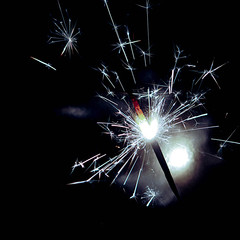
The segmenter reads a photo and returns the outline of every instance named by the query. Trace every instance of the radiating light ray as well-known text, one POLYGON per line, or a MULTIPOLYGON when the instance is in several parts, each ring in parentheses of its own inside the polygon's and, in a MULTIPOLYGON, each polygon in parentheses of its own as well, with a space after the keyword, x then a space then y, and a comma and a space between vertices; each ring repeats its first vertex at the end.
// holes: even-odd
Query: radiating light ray
POLYGON ((95 70, 98 70, 102 75, 102 81, 105 77, 107 79, 113 88, 115 88, 115 86, 112 82, 108 73, 108 71, 107 67, 103 64, 101 64, 102 68, 99 67, 95 70))
POLYGON ((100 153, 96 155, 92 157, 91 157, 88 159, 84 161, 80 161, 77 159, 72 167, 72 174, 76 167, 82 166, 80 167, 85 168, 85 164, 90 161, 95 162, 102 158, 106 156, 106 154, 101 155, 100 153))
POLYGON ((123 91, 125 92, 125 89, 123 85, 117 72, 115 71, 112 72, 114 73, 116 77, 116 81, 118 81, 123 91))
POLYGON ((180 133, 187 132, 196 131, 209 129, 218 128, 219 128, 219 125, 215 125, 213 126, 199 127, 192 128, 180 130, 178 129, 175 131, 172 132, 175 133, 173 132, 177 133, 178 131, 178 133, 182 132, 180 133))
POLYGON ((240 142, 233 141, 229 140, 233 135, 236 131, 237 129, 237 128, 233 130, 226 140, 215 138, 211 138, 211 140, 216 141, 222 142, 218 151, 218 154, 222 149, 223 148, 224 148, 227 143, 240 145, 240 142))
POLYGON ((141 174, 143 170, 144 162, 145 158, 143 158, 142 161, 141 166, 138 173, 137 178, 134 189, 132 196, 129 198, 131 199, 136 197, 136 193, 140 178, 141 174))
POLYGON ((136 85, 136 79, 133 71, 136 70, 136 69, 132 67, 129 63, 126 63, 122 61, 125 69, 130 71, 134 82, 136 85))
MULTIPOLYGON (((132 44, 133 46, 134 42, 135 41, 132 41, 130 37, 130 33, 128 28, 126 25, 126 30, 128 42, 130 45, 132 56, 135 61, 135 56, 134 52, 132 44)), ((140 40, 137 40, 138 43, 140 40)))
POLYGON ((142 40, 137 40, 131 41, 130 38, 128 42, 124 42, 113 44, 114 48, 115 46, 114 50, 118 49, 119 51, 119 53, 127 46, 129 45, 130 46, 133 57, 134 60, 135 58, 135 56, 132 45, 135 43, 139 42, 142 40))
POLYGON ((149 3, 149 0, 146 0, 146 2, 145 6, 139 5, 137 3, 138 6, 146 9, 146 23, 147 33, 148 49, 148 57, 149 63, 151 66, 151 54, 150 47, 151 49, 150 42, 150 35, 149 20, 149 8, 151 7, 149 3))
POLYGON ((224 142, 224 143, 222 146, 226 144, 225 143, 240 144, 240 142, 233 141, 221 139, 213 138, 210 139, 216 141, 224 142))
POLYGON ((169 93, 170 95, 173 91, 173 85, 175 82, 177 78, 179 73, 182 68, 178 67, 177 66, 179 59, 182 59, 187 57, 185 56, 180 55, 182 54, 183 50, 179 50, 181 49, 177 46, 176 45, 176 50, 174 54, 175 61, 174 64, 173 69, 172 67, 171 75, 169 83, 169 93))
POLYGON ((206 76, 210 75, 215 82, 219 89, 221 89, 220 85, 219 84, 216 79, 215 75, 214 75, 216 70, 217 70, 227 64, 229 62, 224 63, 213 69, 214 59, 212 62, 209 70, 205 70, 201 72, 198 73, 202 73, 202 74, 199 79, 195 82, 195 86, 199 81, 202 81, 206 76))
POLYGON ((144 66, 147 67, 147 62, 146 58, 148 55, 149 59, 151 57, 151 53, 149 52, 143 51, 138 45, 137 47, 139 50, 142 57, 143 55, 144 62, 144 66))
POLYGON ((56 67, 55 69, 50 63, 47 63, 38 59, 34 57, 30 56, 30 58, 46 66, 47 67, 52 69, 56 71, 56 67))
POLYGON ((110 18, 116 34, 118 41, 120 47, 122 51, 127 62, 128 63, 129 61, 126 53, 124 49, 123 44, 120 38, 118 31, 117 26, 116 26, 111 13, 110 9, 108 5, 108 1, 106 0, 104 0, 104 2, 108 12, 110 18))
POLYGON ((117 26, 116 26, 111 13, 110 9, 108 5, 108 1, 106 0, 104 0, 104 2, 108 12, 110 18, 115 31, 116 37, 117 35, 118 42, 116 46, 116 48, 122 49, 121 50, 125 58, 126 62, 125 64, 124 62, 125 68, 125 69, 130 70, 134 84, 136 84, 136 80, 133 72, 134 68, 130 65, 129 60, 129 59, 126 52, 124 48, 126 45, 130 45, 131 50, 132 48, 132 44, 133 44, 140 41, 140 40, 126 42, 122 42, 121 38, 120 38, 117 26))

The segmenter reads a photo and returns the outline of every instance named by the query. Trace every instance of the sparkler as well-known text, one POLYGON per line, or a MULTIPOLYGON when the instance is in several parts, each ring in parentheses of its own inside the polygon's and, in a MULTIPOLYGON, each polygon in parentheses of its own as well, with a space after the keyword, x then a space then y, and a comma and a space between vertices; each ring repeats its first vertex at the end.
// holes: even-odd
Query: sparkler
MULTIPOLYGON (((217 126, 210 126, 204 127, 200 126, 188 129, 185 123, 193 121, 196 123, 198 118, 206 117, 208 113, 194 114, 194 110, 203 105, 200 100, 204 94, 193 94, 189 99, 182 102, 179 97, 179 92, 173 91, 173 86, 180 72, 183 67, 196 67, 191 64, 186 64, 182 67, 178 67, 178 60, 187 57, 182 55, 180 48, 176 46, 175 61, 169 80, 169 84, 156 87, 151 90, 148 88, 147 92, 141 92, 133 93, 128 90, 128 96, 119 97, 104 85, 109 97, 98 96, 112 106, 115 110, 120 119, 116 122, 97 122, 106 132, 106 133, 123 145, 119 154, 102 162, 99 157, 93 157, 95 166, 91 172, 93 173, 88 179, 71 183, 72 184, 84 183, 92 181, 95 177, 103 174, 109 177, 116 167, 118 172, 113 173, 114 177, 112 183, 125 171, 125 178, 123 182, 123 187, 127 183, 136 166, 140 164, 131 198, 136 198, 137 191, 141 176, 145 163, 145 158, 139 157, 143 154, 147 154, 146 147, 150 145, 164 173, 170 188, 179 201, 180 196, 169 168, 159 144, 167 142, 171 134, 178 132, 190 131, 216 127, 217 126), (142 111, 139 101, 143 107, 142 111), (125 105, 125 111, 123 105, 125 105)), ((136 85, 136 79, 133 72, 135 69, 130 65, 129 58, 125 50, 125 46, 129 46, 134 60, 135 56, 132 44, 140 41, 132 41, 127 28, 127 37, 128 42, 123 42, 120 37, 117 26, 115 24, 107 1, 103 0, 105 4, 119 43, 114 45, 119 49, 119 53, 122 52, 126 61, 122 61, 125 69, 131 71, 133 81, 136 85)), ((149 56, 149 65, 150 63, 150 50, 149 21, 148 10, 150 6, 148 0, 145 5, 147 16, 147 32, 149 53, 144 52, 141 48, 137 46, 144 58, 144 66, 147 67, 146 56, 149 56)), ((115 90, 115 87, 110 78, 109 71, 106 66, 102 64, 102 68, 96 69, 102 73, 102 81, 105 77, 115 90)), ((209 74, 213 77, 213 73, 224 65, 214 68, 212 63, 210 70, 203 73, 200 79, 204 78, 209 74)), ((147 206, 151 203, 156 194, 147 194, 150 196, 147 206)), ((123 90, 125 90, 117 72, 114 72, 123 90)), ((74 168, 83 165, 75 164, 74 168)), ((149 188, 146 192, 151 192, 149 188)))
POLYGON ((162 168, 170 187, 177 198, 180 199, 180 197, 172 176, 159 145, 159 143, 167 142, 172 133, 181 132, 178 127, 180 124, 186 128, 185 123, 195 120, 202 117, 207 116, 207 113, 192 116, 193 109, 202 106, 200 102, 201 94, 197 97, 194 95, 191 99, 186 101, 182 104, 180 104, 174 94, 169 95, 169 86, 156 87, 150 91, 133 93, 130 99, 124 98, 124 101, 126 112, 123 108, 122 103, 118 103, 115 95, 109 98, 101 96, 101 98, 109 104, 115 109, 120 121, 114 122, 97 122, 111 137, 124 145, 119 154, 101 163, 91 171, 95 173, 89 178, 85 180, 72 183, 73 184, 85 183, 92 181, 94 177, 104 174, 109 177, 111 173, 115 168, 119 168, 115 174, 112 183, 115 182, 122 172, 126 171, 127 173, 123 182, 123 186, 128 182, 129 178, 138 162, 140 163, 140 167, 138 171, 137 178, 131 198, 135 198, 142 171, 143 171, 145 160, 140 157, 145 150, 147 146, 151 146, 162 168), (145 110, 146 115, 140 107, 139 100, 143 106, 147 106, 145 110))
MULTIPOLYGON (((99 161, 99 165, 92 170, 94 174, 85 180, 72 183, 74 184, 90 182, 95 176, 105 174, 107 177, 117 166, 119 168, 114 177, 112 183, 117 179, 124 170, 128 172, 122 185, 126 184, 135 167, 137 162, 141 162, 134 188, 131 198, 135 198, 138 186, 145 162, 144 158, 139 157, 145 150, 147 145, 151 146, 164 173, 170 187, 175 196, 179 200, 180 196, 177 188, 159 144, 162 142, 167 141, 171 133, 179 131, 179 125, 183 125, 184 131, 188 131, 207 128, 209 127, 201 127, 190 129, 186 129, 186 122, 194 121, 198 118, 207 116, 207 113, 194 115, 192 110, 203 105, 200 100, 204 94, 194 95, 188 100, 181 102, 177 93, 174 92, 173 87, 179 73, 183 67, 195 67, 195 65, 187 64, 178 68, 178 60, 187 57, 182 55, 182 52, 178 46, 175 55, 175 62, 171 74, 168 85, 155 88, 150 91, 148 87, 147 93, 142 92, 134 93, 128 92, 129 99, 123 98, 127 111, 123 111, 119 102, 116 98, 116 94, 111 94, 112 98, 109 98, 99 95, 102 99, 111 105, 116 110, 116 114, 121 118, 121 122, 97 122, 111 137, 116 139, 124 145, 119 154, 114 157, 109 159, 102 163, 99 161), (140 106, 139 101, 144 102, 143 105, 145 109, 145 115, 140 106)), ((114 22, 110 9, 106 0, 104 1, 118 40, 116 47, 123 52, 126 62, 122 61, 125 69, 130 70, 135 84, 136 80, 133 72, 134 68, 130 65, 128 57, 125 50, 125 46, 129 45, 134 59, 135 57, 132 46, 136 41, 131 41, 128 30, 127 33, 129 42, 122 42, 117 28, 114 22)), ((102 81, 105 77, 115 90, 115 86, 109 76, 107 67, 102 64, 102 68, 97 68, 102 74, 102 81)), ((150 44, 148 15, 149 1, 146 1, 147 21, 147 26, 148 44, 150 44)), ((202 79, 209 73, 211 74, 222 66, 212 69, 212 65, 210 70, 200 77, 202 79)), ((144 64, 146 67, 146 53, 139 48, 144 56, 144 64)), ((149 205, 155 196, 153 194, 147 205, 149 205)), ((99 159, 97 154, 97 158, 93 157, 95 164, 99 159)), ((80 164, 75 164, 74 167, 83 165, 80 164)), ((123 84, 119 81, 122 88, 124 90, 123 84)), ((150 50, 149 52, 149 65, 150 63, 150 50)), ((119 75, 115 72, 115 73, 119 80, 119 75)))
MULTIPOLYGON (((94 178, 103 174, 108 177, 114 171, 112 183, 125 171, 123 186, 125 186, 134 170, 136 165, 140 165, 137 175, 132 195, 130 198, 136 198, 137 190, 146 159, 140 155, 147 154, 146 147, 150 145, 165 175, 167 181, 172 191, 178 200, 180 200, 180 196, 172 175, 159 144, 167 141, 172 133, 197 130, 216 127, 217 126, 210 126, 204 127, 200 126, 188 129, 185 123, 193 121, 196 123, 198 118, 206 117, 208 113, 195 114, 193 111, 203 105, 200 100, 204 94, 193 94, 189 99, 182 102, 179 97, 179 92, 174 91, 173 86, 180 72, 183 67, 196 67, 191 64, 186 64, 182 67, 178 67, 178 60, 187 57, 182 55, 180 48, 176 46, 175 59, 174 65, 171 72, 171 76, 167 85, 159 86, 151 90, 148 88, 147 92, 141 92, 133 93, 128 90, 128 95, 120 98, 103 84, 108 93, 108 97, 98 96, 112 106, 119 118, 117 122, 97 122, 106 132, 112 138, 123 144, 123 146, 118 155, 101 162, 106 155, 97 155, 83 162, 78 162, 73 166, 73 170, 77 167, 81 166, 91 160, 95 167, 91 170, 92 174, 88 179, 71 183, 72 184, 91 182, 94 178), (139 101, 143 107, 142 111, 139 101), (115 173, 115 168, 119 168, 115 173), (125 111, 124 109, 123 104, 125 105, 125 111)), ((140 41, 132 41, 127 27, 127 41, 123 42, 113 19, 107 0, 104 0, 105 5, 113 26, 118 42, 115 46, 115 49, 119 49, 119 53, 122 51, 125 61, 121 60, 125 69, 130 71, 135 85, 136 79, 133 71, 135 70, 130 63, 125 47, 129 45, 132 54, 132 58, 136 59, 132 45, 140 41)), ((146 56, 149 56, 149 64, 151 64, 150 42, 148 9, 150 8, 149 1, 146 0, 146 7, 147 27, 148 53, 144 52, 141 48, 137 46, 144 58, 144 66, 147 67, 146 56)), ((224 65, 223 64, 213 69, 213 61, 210 70, 202 72, 201 77, 196 81, 195 85, 209 74, 211 75, 218 86, 220 88, 214 76, 215 71, 224 65)), ((107 79, 113 89, 116 88, 110 78, 109 71, 106 66, 102 64, 102 68, 96 69, 102 73, 102 80, 107 79)), ((156 197, 157 193, 148 187, 144 194, 149 199, 146 205, 149 206, 152 201, 156 197)), ((125 90, 117 72, 113 71, 123 91, 125 90)))
MULTIPOLYGON (((95 69, 102 74, 102 81, 106 79, 110 86, 110 89, 105 83, 103 86, 107 92, 107 96, 98 95, 101 99, 111 105, 117 118, 115 121, 99 122, 98 123, 112 139, 117 141, 120 149, 117 155, 110 157, 105 154, 99 153, 83 161, 76 160, 72 168, 72 174, 75 169, 80 167, 89 170, 89 177, 80 181, 74 182, 69 184, 77 184, 91 182, 96 178, 104 176, 108 178, 112 177, 112 183, 118 181, 122 181, 122 186, 126 186, 130 179, 135 177, 135 181, 132 193, 131 198, 137 198, 139 184, 144 167, 151 159, 148 158, 149 152, 154 152, 172 191, 178 200, 180 196, 167 162, 161 149, 161 144, 167 144, 173 134, 190 131, 195 131, 204 129, 218 127, 216 126, 203 126, 196 120, 208 116, 201 101, 205 93, 194 94, 190 92, 183 100, 181 93, 174 90, 174 84, 178 78, 179 74, 183 67, 197 67, 191 64, 186 64, 180 67, 178 65, 179 59, 186 58, 178 46, 174 55, 175 60, 168 83, 161 85, 155 85, 151 88, 138 90, 127 89, 120 79, 120 75, 115 71, 109 70, 107 66, 103 64, 95 69), (124 93, 113 92, 111 88, 116 89, 115 82, 110 78, 114 75, 116 81, 120 86, 124 93), (124 179, 119 179, 121 174, 124 179), (192 128, 192 123, 196 124, 192 128), (204 108, 204 112, 200 111, 204 108)), ((71 18, 66 19, 63 14, 59 1, 58 5, 61 15, 62 21, 54 20, 55 30, 49 40, 49 43, 65 42, 61 55, 66 54, 71 55, 74 51, 78 52, 77 47, 77 40, 80 33, 79 28, 76 32, 76 23, 72 25, 71 18)), ((124 60, 121 59, 123 66, 126 70, 130 71, 134 84, 138 83, 134 73, 134 68, 127 53, 126 48, 130 48, 132 59, 135 60, 136 56, 134 50, 135 44, 141 41, 139 40, 133 41, 130 37, 130 32, 126 26, 127 39, 122 41, 116 24, 111 13, 107 0, 104 0, 105 5, 116 35, 118 41, 114 46, 124 56, 124 60)), ((146 56, 148 56, 148 63, 151 64, 149 20, 149 0, 146 0, 146 5, 141 7, 146 8, 148 50, 145 52, 138 46, 136 46, 144 60, 144 66, 147 67, 147 63, 146 56)), ((147 200, 146 206, 149 206, 160 193, 154 189, 147 186, 141 198, 147 200)), ((213 68, 213 61, 210 68, 211 69, 202 71, 200 78, 195 82, 195 86, 209 74, 220 89, 220 87, 215 77, 214 72, 226 64, 213 68)), ((233 133, 226 140, 211 138, 216 141, 222 141, 223 145, 227 143, 239 143, 229 140, 233 133)), ((31 56, 32 59, 37 61, 54 70, 57 70, 49 64, 31 56)))

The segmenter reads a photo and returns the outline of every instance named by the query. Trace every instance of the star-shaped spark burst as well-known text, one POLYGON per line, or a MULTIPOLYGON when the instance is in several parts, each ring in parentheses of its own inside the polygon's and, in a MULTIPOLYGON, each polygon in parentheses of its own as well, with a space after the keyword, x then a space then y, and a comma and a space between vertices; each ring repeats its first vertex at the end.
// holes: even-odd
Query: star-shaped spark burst
POLYGON ((58 0, 58 4, 61 15, 61 22, 56 19, 54 19, 54 26, 55 28, 53 32, 52 31, 52 36, 50 36, 49 41, 48 39, 49 44, 59 43, 63 43, 65 44, 61 53, 61 55, 67 55, 70 57, 75 52, 79 53, 78 52, 77 46, 78 38, 81 33, 80 28, 76 28, 76 22, 72 24, 72 20, 69 17, 65 19, 65 18, 62 11, 62 9, 60 4, 58 0))
POLYGON ((195 84, 196 84, 200 81, 201 81, 206 77, 209 75, 210 75, 220 90, 221 88, 217 80, 216 79, 215 71, 227 64, 228 63, 224 63, 217 67, 213 68, 214 61, 212 61, 211 65, 209 70, 205 70, 199 73, 203 73, 202 74, 198 80, 197 80, 195 84))

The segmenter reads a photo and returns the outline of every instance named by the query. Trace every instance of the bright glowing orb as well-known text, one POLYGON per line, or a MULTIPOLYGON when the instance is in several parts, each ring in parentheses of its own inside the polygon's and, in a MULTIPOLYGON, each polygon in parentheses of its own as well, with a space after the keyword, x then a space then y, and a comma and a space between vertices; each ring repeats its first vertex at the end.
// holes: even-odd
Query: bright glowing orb
POLYGON ((172 167, 179 168, 185 167, 190 160, 190 157, 186 148, 181 146, 177 147, 178 148, 173 149, 169 156, 169 160, 168 162, 172 167))
POLYGON ((146 119, 142 120, 139 124, 139 127, 141 131, 141 132, 144 137, 145 138, 149 140, 153 139, 156 135, 158 131, 158 123, 156 119, 151 120, 148 124, 148 121, 146 119))

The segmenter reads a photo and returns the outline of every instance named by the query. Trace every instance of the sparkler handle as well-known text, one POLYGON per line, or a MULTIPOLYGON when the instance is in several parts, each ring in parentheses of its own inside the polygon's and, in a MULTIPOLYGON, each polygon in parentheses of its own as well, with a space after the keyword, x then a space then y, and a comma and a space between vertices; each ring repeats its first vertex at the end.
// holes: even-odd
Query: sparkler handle
POLYGON ((155 153, 159 163, 163 171, 168 182, 170 187, 178 200, 180 201, 180 196, 174 181, 170 171, 167 164, 160 147, 156 140, 151 143, 153 149, 155 153))

